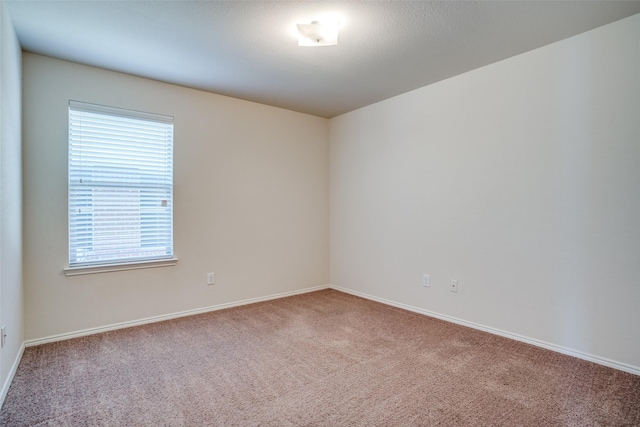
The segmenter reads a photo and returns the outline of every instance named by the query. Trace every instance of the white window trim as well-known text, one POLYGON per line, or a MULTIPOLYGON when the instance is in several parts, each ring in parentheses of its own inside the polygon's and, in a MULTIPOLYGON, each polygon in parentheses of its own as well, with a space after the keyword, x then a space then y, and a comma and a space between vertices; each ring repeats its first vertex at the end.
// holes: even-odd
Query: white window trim
POLYGON ((64 268, 64 272, 65 276, 71 276, 92 274, 130 270, 174 266, 177 264, 178 259, 174 257, 169 259, 159 260, 152 260, 126 263, 85 266, 71 267, 64 268))

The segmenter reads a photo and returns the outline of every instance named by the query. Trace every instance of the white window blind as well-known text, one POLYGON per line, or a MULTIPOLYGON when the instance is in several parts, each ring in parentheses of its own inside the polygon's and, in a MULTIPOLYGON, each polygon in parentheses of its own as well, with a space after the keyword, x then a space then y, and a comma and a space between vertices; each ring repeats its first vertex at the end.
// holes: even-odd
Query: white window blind
POLYGON ((84 267, 169 259, 173 257, 173 118, 159 115, 70 101, 69 106, 69 267, 84 267))

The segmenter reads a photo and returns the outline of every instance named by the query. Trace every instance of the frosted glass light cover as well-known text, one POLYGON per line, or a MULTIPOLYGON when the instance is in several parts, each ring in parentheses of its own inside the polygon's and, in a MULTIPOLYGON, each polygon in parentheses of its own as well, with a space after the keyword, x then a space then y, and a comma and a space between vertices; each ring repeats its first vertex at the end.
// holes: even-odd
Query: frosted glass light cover
POLYGON ((299 36, 298 41, 298 46, 326 46, 337 45, 338 29, 338 23, 327 24, 315 22, 308 24, 297 24, 299 36))

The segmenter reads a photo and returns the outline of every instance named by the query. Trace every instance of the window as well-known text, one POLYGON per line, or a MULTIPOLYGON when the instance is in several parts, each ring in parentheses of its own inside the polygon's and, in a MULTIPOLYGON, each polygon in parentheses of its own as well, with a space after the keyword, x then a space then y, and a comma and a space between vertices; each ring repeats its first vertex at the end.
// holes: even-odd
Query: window
POLYGON ((173 118, 159 115, 70 101, 69 110, 69 270, 82 268, 141 263, 173 259, 173 118))

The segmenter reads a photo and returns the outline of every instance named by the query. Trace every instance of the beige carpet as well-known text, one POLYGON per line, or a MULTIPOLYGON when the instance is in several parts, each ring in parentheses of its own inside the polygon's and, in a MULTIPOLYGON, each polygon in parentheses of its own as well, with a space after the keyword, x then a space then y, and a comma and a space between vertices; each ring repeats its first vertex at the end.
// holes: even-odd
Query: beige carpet
POLYGON ((61 342, 27 348, 0 414, 0 425, 7 426, 464 426, 640 426, 640 377, 506 339, 329 290, 272 301, 61 342))

